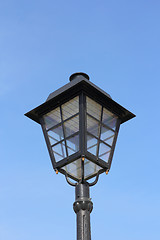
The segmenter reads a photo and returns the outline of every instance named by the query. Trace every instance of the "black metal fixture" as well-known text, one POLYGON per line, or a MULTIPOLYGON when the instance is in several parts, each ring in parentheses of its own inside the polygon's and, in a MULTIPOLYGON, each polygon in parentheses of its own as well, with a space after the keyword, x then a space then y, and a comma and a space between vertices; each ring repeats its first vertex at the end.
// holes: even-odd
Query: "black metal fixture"
POLYGON ((84 73, 76 73, 70 76, 70 82, 56 91, 50 94, 45 103, 39 106, 24 115, 41 124, 53 167, 57 174, 59 172, 65 175, 67 182, 71 185, 76 187, 76 200, 73 206, 77 216, 77 240, 87 240, 91 239, 90 232, 90 213, 93 207, 89 194, 89 186, 95 185, 98 180, 99 174, 104 172, 108 173, 110 169, 120 124, 136 116, 111 99, 110 94, 108 94, 89 81, 89 76, 84 73), (95 177, 95 178, 92 182, 88 182, 88 180, 95 177))

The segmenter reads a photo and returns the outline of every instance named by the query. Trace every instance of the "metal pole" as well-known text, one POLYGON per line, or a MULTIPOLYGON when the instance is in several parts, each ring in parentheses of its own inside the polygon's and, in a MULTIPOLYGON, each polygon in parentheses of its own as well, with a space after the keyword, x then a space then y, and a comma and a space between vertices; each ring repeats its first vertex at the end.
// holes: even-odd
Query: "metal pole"
POLYGON ((93 208, 93 204, 90 198, 89 189, 89 184, 87 183, 80 183, 76 185, 75 190, 75 201, 73 205, 73 208, 75 212, 77 215, 77 240, 91 240, 90 220, 90 214, 93 208))

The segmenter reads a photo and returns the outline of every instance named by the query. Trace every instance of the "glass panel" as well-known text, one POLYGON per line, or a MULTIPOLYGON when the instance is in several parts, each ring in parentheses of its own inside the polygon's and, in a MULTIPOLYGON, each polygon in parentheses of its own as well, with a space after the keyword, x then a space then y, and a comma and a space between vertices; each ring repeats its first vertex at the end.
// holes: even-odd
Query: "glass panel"
POLYGON ((101 138, 99 138, 111 146, 113 142, 114 136, 114 132, 113 131, 108 129, 108 128, 102 126, 101 131, 101 138))
POLYGON ((66 140, 68 152, 68 155, 71 155, 79 151, 79 135, 75 135, 75 136, 70 138, 66 140))
POLYGON ((44 114, 44 119, 46 130, 47 130, 52 127, 53 127, 59 123, 61 122, 60 109, 59 107, 57 108, 45 115, 44 114))
POLYGON ((47 132, 50 142, 51 146, 52 145, 60 141, 64 138, 63 133, 62 125, 59 126, 59 127, 52 129, 47 132))
POLYGON ((101 143, 100 142, 99 154, 99 158, 100 158, 106 162, 108 162, 109 157, 111 149, 111 148, 106 145, 107 144, 101 143))
POLYGON ((67 157, 66 155, 65 142, 64 141, 60 143, 52 147, 52 148, 54 155, 56 161, 59 161, 67 157))
POLYGON ((103 110, 103 115, 102 122, 106 125, 115 130, 117 121, 117 116, 110 112, 105 108, 103 110))
POLYGON ((95 136, 98 137, 99 133, 99 122, 88 116, 87 117, 87 131, 91 133, 95 136))
POLYGON ((87 135, 87 151, 93 154, 94 155, 96 155, 97 151, 97 143, 98 143, 97 139, 89 135, 87 135))
POLYGON ((62 105, 62 110, 63 120, 65 120, 77 113, 79 113, 79 98, 78 96, 73 99, 62 105))
POLYGON ((63 169, 69 174, 78 179, 81 179, 81 159, 77 159, 79 160, 76 160, 73 162, 67 165, 62 168, 63 169))
POLYGON ((105 153, 98 157, 101 158, 103 161, 108 162, 110 154, 110 152, 106 153, 105 153))
POLYGON ((87 100, 87 113, 88 113, 100 121, 101 117, 101 113, 102 107, 101 105, 97 103, 93 100, 88 97, 86 98, 87 100))
POLYGON ((74 133, 79 131, 79 115, 75 117, 65 122, 64 121, 65 132, 65 136, 67 137, 73 134, 74 134, 74 133))
POLYGON ((103 169, 101 167, 94 163, 86 159, 85 158, 84 165, 84 178, 85 178, 89 177, 95 174, 101 169, 103 169))

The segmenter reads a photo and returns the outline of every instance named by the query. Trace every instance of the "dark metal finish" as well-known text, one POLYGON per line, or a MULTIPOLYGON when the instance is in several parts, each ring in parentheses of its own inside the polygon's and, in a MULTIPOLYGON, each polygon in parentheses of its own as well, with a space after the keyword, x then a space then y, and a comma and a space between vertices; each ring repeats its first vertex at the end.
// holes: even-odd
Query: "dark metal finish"
MULTIPOLYGON (((65 175, 66 171, 62 168, 67 165, 79 159, 84 159, 88 160, 101 167, 101 169, 98 174, 110 169, 115 146, 119 128, 120 124, 136 116, 112 100, 110 96, 105 92, 99 88, 89 81, 88 75, 84 73, 74 73, 70 78, 71 82, 66 85, 58 90, 50 94, 46 102, 29 112, 25 114, 30 118, 41 124, 48 149, 52 163, 54 169, 57 170, 65 175), (63 119, 62 110, 63 112, 62 105, 77 96, 79 96, 79 112, 74 114, 67 119, 63 119), (45 129, 45 122, 44 124, 43 116, 58 107, 60 108, 61 122, 56 124, 53 128, 45 129), (95 118, 87 112, 86 107, 86 97, 90 98, 101 105, 101 116, 100 120, 95 118), (104 108, 108 109, 111 113, 115 114, 118 118, 118 123, 115 131, 114 130, 102 122, 103 112, 104 108), (66 137, 65 130, 65 122, 70 120, 79 115, 79 131, 72 134, 66 137), (52 131, 62 124, 64 139, 61 139, 57 142, 51 145, 48 135, 48 131, 52 131), (99 126, 99 134, 95 137, 87 128, 87 116, 95 120, 99 126), (113 142, 111 147, 107 142, 106 139, 102 141, 101 136, 102 126, 113 132, 114 138, 113 142), (73 151, 69 145, 68 140, 77 135, 79 138, 79 150, 71 155, 69 155, 69 151, 73 151), (97 151, 94 156, 87 147, 87 135, 92 137, 93 139, 97 139, 97 151), (64 140, 64 147, 65 145, 66 157, 63 153, 64 149, 61 149, 61 157, 59 161, 55 161, 54 155, 53 151, 58 145, 62 147, 62 143, 64 140), (100 145, 101 143, 110 149, 110 153, 109 158, 107 162, 103 160, 103 155, 99 154, 100 145)), ((97 177, 97 172, 85 177, 84 166, 85 162, 81 160, 81 179, 68 173, 68 175, 70 178, 79 182, 83 182, 93 177, 97 177)))
POLYGON ((66 85, 54 92, 50 94, 46 102, 27 113, 25 115, 38 123, 40 123, 40 117, 52 110, 58 106, 68 101, 74 97, 75 96, 79 95, 82 91, 88 96, 99 103, 110 111, 117 115, 121 120, 121 124, 122 123, 134 117, 135 117, 135 115, 111 99, 110 95, 109 95, 104 91, 95 85, 91 82, 83 78, 80 78, 80 79, 72 81, 66 85))
POLYGON ((81 179, 80 183, 83 183, 84 181, 84 161, 81 160, 81 179))
POLYGON ((83 93, 83 91, 80 95, 79 100, 79 124, 80 138, 80 142, 79 140, 80 146, 79 145, 81 152, 82 156, 85 156, 85 150, 86 134, 86 127, 85 112, 86 105, 85 101, 85 97, 83 93))
POLYGON ((63 133, 64 137, 65 147, 67 157, 68 159, 68 150, 66 140, 66 136, 65 132, 64 123, 62 111, 62 107, 60 105, 60 112, 62 125, 63 133))
MULTIPOLYGON (((135 115, 111 99, 110 95, 89 81, 89 76, 84 73, 75 73, 70 76, 70 83, 67 84, 49 95, 47 99, 44 103, 24 115, 41 124, 48 150, 54 170, 58 171, 65 175, 67 183, 75 187, 75 200, 73 207, 77 217, 77 240, 91 240, 90 219, 90 214, 93 208, 93 204, 90 198, 89 189, 90 186, 94 186, 97 182, 101 173, 108 172, 111 166, 112 159, 120 125, 126 121, 135 117, 135 115), (63 104, 78 96, 79 98, 79 112, 71 111, 73 115, 63 120, 63 104), (61 122, 57 121, 55 126, 47 129, 43 116, 48 113, 57 108, 58 107, 60 108, 61 122), (100 121, 88 113, 86 107, 86 97, 90 98, 101 105, 101 114, 100 121), (102 121, 103 119, 103 109, 105 108, 115 115, 117 119, 116 129, 114 130, 102 121), (74 131, 68 136, 68 129, 65 128, 65 122, 72 119, 79 115, 79 130, 77 133, 78 128, 74 131), (87 130, 87 116, 88 116, 99 125, 98 135, 94 136, 94 132, 90 133, 89 126, 87 130), (58 142, 52 142, 55 140, 55 136, 48 136, 50 132, 48 131, 56 132, 56 128, 62 125, 64 139, 60 138, 58 142), (81 162, 75 162, 74 166, 77 171, 77 175, 69 169, 65 171, 63 167, 77 160, 81 162), (55 152, 55 147, 61 145, 62 150, 60 155, 58 151, 59 158, 54 157, 53 147, 55 152), (101 133, 106 132, 101 130, 103 127, 112 132, 102 140, 101 133), (85 166, 91 162, 91 167, 97 165, 101 168, 94 167, 94 171, 89 172, 85 166), (102 160, 105 154, 110 152, 108 163, 102 160), (93 148, 96 141, 97 143, 97 150, 95 154, 89 148, 93 148), (105 142, 114 135, 113 142, 109 143, 105 142), (89 145, 88 143, 90 139, 95 139, 94 143, 89 145), (96 177, 94 181, 89 183, 86 181, 94 177, 96 177), (101 146, 105 146, 106 151, 100 152, 101 146), (62 158, 65 156, 63 147, 65 144, 66 157, 62 158), (79 138, 79 145, 76 137, 72 138, 77 135, 79 138), (81 171, 81 176, 78 172, 79 168, 81 171), (77 181, 76 183, 72 182, 70 179, 77 181), (70 146, 69 145, 69 139, 71 139, 70 146), (87 138, 87 135, 91 137, 93 138, 87 138), (62 141, 65 141, 62 147, 62 141), (74 144, 75 140, 75 150, 74 148, 74 144), (51 137, 53 141, 50 141, 51 137)), ((51 117, 50 121, 54 120, 51 117)))
POLYGON ((90 213, 91 213, 93 208, 93 204, 90 198, 89 189, 89 184, 87 183, 78 183, 75 189, 75 201, 73 205, 73 208, 75 212, 77 215, 77 240, 91 240, 90 220, 90 213))
MULTIPOLYGON (((67 175, 67 177, 73 179, 74 181, 76 181, 76 185, 77 185, 77 178, 74 177, 74 176, 71 175, 64 170, 64 169, 59 168, 59 172, 63 174, 66 176, 67 175)), ((67 181, 67 182, 69 182, 67 181)), ((66 179, 67 180, 67 179, 66 179)), ((71 184, 70 185, 71 185, 71 184)))
MULTIPOLYGON (((101 117, 101 121, 100 121, 93 116, 88 113, 86 114, 97 122, 99 123, 99 125, 103 126, 114 132, 114 130, 108 126, 106 125, 102 122, 102 118, 101 117)), ((101 114, 103 114, 102 112, 101 114)))
POLYGON ((103 107, 101 107, 101 112, 100 123, 98 120, 99 124, 99 125, 98 129, 99 127, 98 132, 98 139, 97 137, 98 142, 96 156, 98 160, 99 149, 100 147, 100 139, 102 126, 101 122, 102 124, 103 111, 103 107))
POLYGON ((49 139, 46 132, 45 128, 45 124, 43 118, 41 117, 40 121, 42 129, 45 139, 48 150, 51 160, 53 168, 56 170, 55 166, 56 164, 56 163, 52 149, 51 145, 50 144, 49 139))
POLYGON ((63 123, 64 125, 65 122, 70 120, 75 117, 79 115, 79 113, 77 113, 64 120, 61 120, 63 121, 55 125, 54 126, 47 129, 47 132, 53 129, 58 127, 63 123))
POLYGON ((93 186, 98 182, 99 176, 101 172, 101 170, 99 170, 96 176, 95 182, 94 180, 92 183, 89 183, 89 186, 93 186))
POLYGON ((117 122, 118 120, 115 132, 115 136, 113 141, 112 148, 109 158, 108 162, 109 164, 109 169, 110 169, 113 157, 115 147, 117 139, 120 126, 121 120, 119 119, 118 118, 117 122))
MULTIPOLYGON (((79 133, 80 139, 79 143, 80 145, 81 157, 85 157, 86 147, 85 148, 86 144, 86 123, 85 118, 86 100, 85 96, 82 91, 81 95, 80 93, 79 102, 79 133)), ((84 179, 84 161, 81 160, 81 183, 83 183, 84 179)))
POLYGON ((72 186, 76 186, 77 184, 78 183, 74 183, 69 180, 69 177, 67 173, 65 171, 65 175, 67 183, 72 186))
POLYGON ((106 169, 107 168, 108 169, 109 168, 109 164, 101 159, 99 157, 97 160, 97 157, 89 152, 86 152, 86 155, 85 155, 87 159, 93 162, 94 163, 95 163, 101 167, 106 169))
POLYGON ((83 79, 84 77, 85 80, 89 80, 89 76, 85 73, 81 72, 77 72, 77 73, 72 74, 69 79, 71 81, 79 79, 83 79))
POLYGON ((79 152, 81 151, 77 152, 74 154, 68 157, 70 158, 67 158, 67 157, 63 159, 58 162, 56 162, 56 167, 57 169, 63 167, 67 164, 71 163, 77 159, 81 158, 81 152, 79 152))
MULTIPOLYGON (((57 143, 60 143, 64 141, 64 139, 67 140, 72 137, 76 136, 79 132, 76 132, 67 137, 65 135, 63 131, 64 137, 65 138, 61 140, 57 143)), ((52 145, 50 146, 52 147, 56 145, 58 144, 56 143, 52 145)), ((64 125, 62 128, 64 132, 64 125)), ((63 124, 62 123, 62 125, 63 125, 63 124)))
MULTIPOLYGON (((105 168, 107 169, 104 168, 100 170, 99 169, 98 173, 96 173, 91 176, 89 176, 84 180, 86 181, 92 178, 97 177, 97 174, 99 175, 103 173, 109 169, 105 168)), ((92 184, 92 183, 88 183, 90 184, 92 184)), ((89 185, 91 186, 92 186, 92 185, 89 185)), ((98 177, 99 179, 99 176, 98 177)), ((94 184, 95 185, 94 183, 93 186, 94 184)))

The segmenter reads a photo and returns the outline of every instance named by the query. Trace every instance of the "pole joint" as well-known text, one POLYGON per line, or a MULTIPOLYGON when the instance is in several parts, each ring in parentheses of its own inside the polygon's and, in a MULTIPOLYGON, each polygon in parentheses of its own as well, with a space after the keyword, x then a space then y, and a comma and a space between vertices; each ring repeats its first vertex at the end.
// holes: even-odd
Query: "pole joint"
POLYGON ((91 200, 87 198, 86 199, 84 198, 82 199, 76 200, 73 205, 73 210, 74 208, 75 213, 77 213, 81 210, 86 210, 90 212, 88 213, 91 213, 93 209, 93 204, 91 200))

